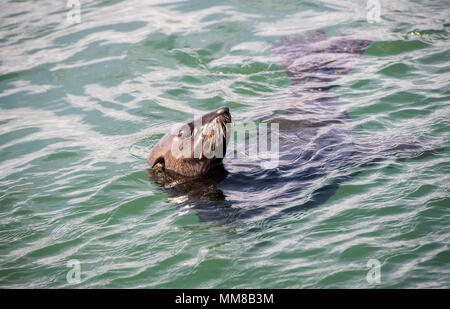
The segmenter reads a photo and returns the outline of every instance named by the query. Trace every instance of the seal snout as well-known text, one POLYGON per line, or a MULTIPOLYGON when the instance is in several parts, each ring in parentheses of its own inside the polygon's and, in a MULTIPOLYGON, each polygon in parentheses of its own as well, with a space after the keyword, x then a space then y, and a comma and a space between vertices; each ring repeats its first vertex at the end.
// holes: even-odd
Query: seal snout
POLYGON ((220 115, 223 114, 229 114, 230 112, 229 113, 229 108, 225 106, 223 107, 222 107, 216 110, 216 114, 220 115))
POLYGON ((231 116, 230 111, 228 107, 224 106, 217 109, 209 113, 204 115, 202 118, 202 124, 204 125, 212 122, 217 119, 225 120, 225 122, 229 122, 230 119, 231 121, 231 116))

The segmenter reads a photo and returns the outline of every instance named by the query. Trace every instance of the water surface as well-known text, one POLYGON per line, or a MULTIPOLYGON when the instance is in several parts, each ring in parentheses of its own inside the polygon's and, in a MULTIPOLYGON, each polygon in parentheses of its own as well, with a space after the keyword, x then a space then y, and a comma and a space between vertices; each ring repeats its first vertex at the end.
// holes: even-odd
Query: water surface
POLYGON ((449 185, 450 13, 447 1, 381 1, 381 22, 368 23, 366 1, 125 1, 81 1, 81 23, 69 24, 65 1, 10 1, 0 3, 0 287, 38 288, 353 288, 368 287, 389 288, 450 287, 449 185), (153 145, 172 125, 224 105, 229 106, 235 123, 246 121, 279 104, 281 116, 289 112, 284 104, 293 98, 291 82, 277 56, 272 53, 270 42, 279 42, 282 36, 306 35, 321 28, 330 39, 346 35, 373 41, 351 71, 336 82, 339 86, 329 91, 338 101, 338 109, 352 120, 347 124, 357 138, 377 145, 401 143, 425 145, 440 152, 410 161, 389 157, 375 165, 341 164, 339 160, 318 178, 304 179, 307 167, 294 159, 277 170, 258 172, 226 157, 225 166, 231 173, 219 186, 225 196, 220 199, 194 201, 167 193, 147 178, 145 161, 153 145), (355 176, 346 179, 323 201, 312 207, 302 207, 314 198, 313 192, 330 184, 339 174, 355 176), (366 280, 370 258, 381 263, 381 283, 373 284, 366 280), (68 261, 80 261, 81 283, 67 282, 68 261))

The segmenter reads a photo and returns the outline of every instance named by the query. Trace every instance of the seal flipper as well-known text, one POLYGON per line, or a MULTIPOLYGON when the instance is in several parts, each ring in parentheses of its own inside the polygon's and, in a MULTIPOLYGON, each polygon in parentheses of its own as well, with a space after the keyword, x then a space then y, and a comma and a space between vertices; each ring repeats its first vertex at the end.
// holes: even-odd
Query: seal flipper
POLYGON ((279 55, 286 70, 286 74, 290 77, 292 86, 294 86, 293 92, 306 91, 325 91, 333 87, 330 83, 335 80, 341 75, 345 74, 351 70, 354 62, 364 51, 366 47, 370 44, 370 40, 361 40, 345 37, 336 39, 328 40, 325 34, 321 29, 313 33, 309 32, 307 38, 297 35, 291 40, 286 37, 282 37, 279 44, 272 44, 272 50, 274 54, 279 55))

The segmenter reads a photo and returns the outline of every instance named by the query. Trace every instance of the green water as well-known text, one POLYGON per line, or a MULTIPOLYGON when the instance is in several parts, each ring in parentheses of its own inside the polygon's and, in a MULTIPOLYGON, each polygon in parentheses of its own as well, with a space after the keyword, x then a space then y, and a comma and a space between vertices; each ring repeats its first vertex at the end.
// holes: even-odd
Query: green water
MULTIPOLYGON (((447 1, 381 1, 381 22, 367 23, 366 1, 313 2, 293 1, 151 1, 81 1, 81 23, 69 24, 65 1, 10 1, 0 3, 0 288, 59 288, 392 288, 450 287, 449 135, 450 99, 450 10, 447 1), (179 209, 179 198, 170 196, 146 177, 146 159, 153 145, 174 124, 224 105, 229 106, 235 122, 240 122, 289 94, 290 81, 277 58, 272 55, 269 45, 284 35, 304 34, 321 28, 329 37, 352 36, 373 41, 350 72, 338 80, 339 88, 333 88, 341 108, 351 117, 353 131, 369 141, 400 140, 412 143, 419 139, 440 151, 424 158, 400 161, 391 158, 360 171, 358 175, 343 184, 325 203, 301 212, 286 214, 270 225, 263 225, 261 220, 241 220, 234 224, 201 220, 195 210, 179 209), (380 262, 380 283, 367 282, 366 277, 370 269, 367 264, 373 258, 380 262), (80 282, 67 281, 68 261, 80 262, 80 282)), ((225 197, 230 201, 253 195, 242 186, 241 191, 225 197)), ((307 197, 298 195, 298 204, 307 197)), ((278 201, 275 193, 268 198, 278 201)))

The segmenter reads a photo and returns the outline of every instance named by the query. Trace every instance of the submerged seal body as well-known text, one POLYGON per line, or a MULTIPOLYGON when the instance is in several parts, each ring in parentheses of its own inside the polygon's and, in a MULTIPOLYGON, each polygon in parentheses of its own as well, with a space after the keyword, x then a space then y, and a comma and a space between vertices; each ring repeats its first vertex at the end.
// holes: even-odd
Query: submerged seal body
MULTIPOLYGON (((271 201, 281 194, 285 200, 297 200, 300 193, 316 195, 307 191, 311 189, 313 179, 328 177, 332 167, 343 161, 341 156, 334 155, 343 151, 334 151, 348 135, 344 127, 348 120, 337 107, 335 96, 327 91, 336 85, 332 83, 340 76, 346 74, 368 45, 370 41, 344 38, 329 41, 321 30, 306 37, 298 36, 291 40, 282 37, 279 44, 272 43, 272 52, 279 57, 286 73, 291 82, 291 97, 261 107, 247 122, 257 123, 262 122, 278 124, 280 133, 280 166, 269 170, 262 169, 253 158, 229 158, 226 163, 227 171, 222 164, 229 131, 226 125, 232 121, 228 108, 222 108, 211 112, 201 117, 202 130, 195 130, 194 120, 183 126, 184 130, 176 130, 164 136, 155 146, 148 159, 150 164, 149 177, 162 187, 171 196, 186 196, 185 202, 195 207, 199 216, 205 220, 219 220, 223 217, 228 218, 237 215, 242 218, 252 216, 276 205, 281 205, 279 201, 271 201), (223 156, 207 157, 209 136, 207 128, 223 129, 215 137, 221 136, 209 148, 223 149, 223 156), (283 189, 277 188, 290 181, 292 189, 283 193, 283 189), (207 205, 212 200, 219 202, 202 209, 205 201, 207 205), (206 145, 199 155, 198 144, 206 145), (233 207, 227 197, 233 196, 233 207), (197 136, 199 131, 203 132, 203 139, 197 136), (179 151, 186 152, 183 156, 179 156, 179 151), (279 114, 279 109, 288 112, 279 114), (193 146, 185 149, 185 144, 193 146), (182 139, 188 143, 179 143, 182 139)), ((344 178, 339 177, 325 194, 319 189, 317 194, 326 198, 313 198, 319 203, 334 193, 338 184, 342 182, 344 178)))
POLYGON ((208 174, 211 169, 221 164, 226 152, 226 148, 228 139, 229 127, 231 123, 231 116, 228 107, 222 107, 193 120, 192 120, 183 125, 172 132, 168 133, 156 144, 151 153, 148 160, 152 168, 157 167, 169 170, 183 176, 194 177, 208 174))
MULTIPOLYGON (((205 147, 200 156, 194 156, 198 150, 189 149, 187 158, 175 158, 171 149, 180 147, 179 138, 185 134, 189 145, 200 144, 195 134, 174 132, 164 137, 155 147, 149 159, 151 166, 162 166, 169 170, 152 177, 171 197, 186 197, 175 201, 180 208, 194 209, 201 221, 233 222, 239 219, 260 219, 264 222, 273 221, 288 213, 295 213, 324 203, 335 194, 341 184, 350 180, 363 168, 381 161, 385 158, 403 151, 392 147, 389 143, 379 144, 361 138, 354 132, 350 117, 340 106, 337 96, 330 89, 336 87, 338 78, 350 71, 371 41, 347 37, 328 39, 321 30, 304 37, 282 38, 278 44, 272 43, 272 53, 278 56, 290 81, 289 94, 270 104, 265 104, 247 116, 241 114, 239 121, 279 124, 279 165, 274 168, 263 168, 255 156, 229 157, 225 162, 227 170, 218 171, 223 157, 206 157, 213 144, 204 143, 205 147), (187 177, 168 176, 170 170, 187 177)), ((228 110, 217 110, 202 117, 202 128, 213 127, 217 129, 222 127, 211 123, 227 123, 232 120, 228 110), (216 113, 225 115, 217 118, 216 113)), ((226 146, 223 133, 213 146, 226 146)), ((188 126, 192 132, 192 121, 188 126)))

